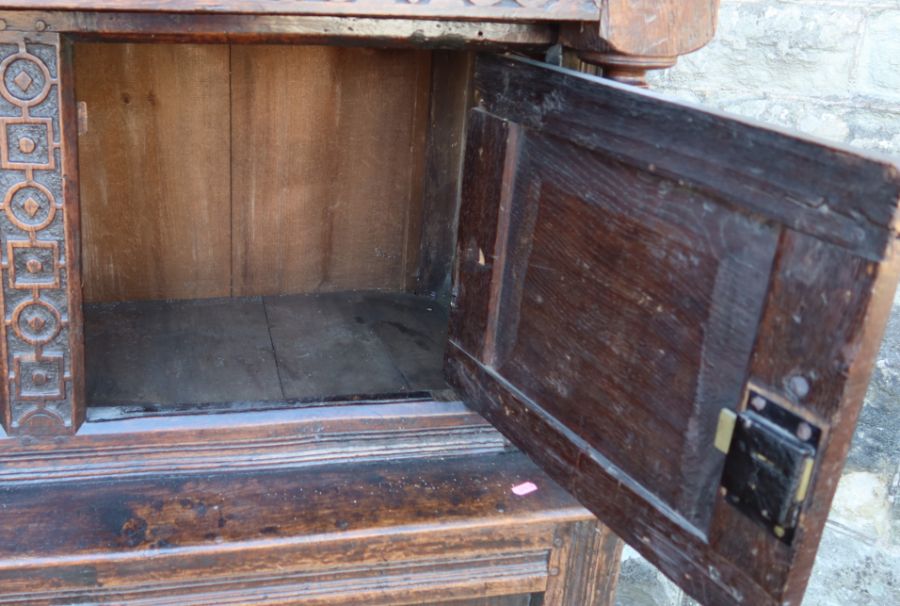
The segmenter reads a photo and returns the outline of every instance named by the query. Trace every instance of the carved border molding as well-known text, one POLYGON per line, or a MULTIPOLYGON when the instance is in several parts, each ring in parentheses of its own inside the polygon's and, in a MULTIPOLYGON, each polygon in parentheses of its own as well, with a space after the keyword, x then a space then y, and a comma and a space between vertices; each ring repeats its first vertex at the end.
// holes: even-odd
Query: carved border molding
POLYGON ((80 299, 69 292, 80 288, 76 270, 72 272, 72 229, 64 171, 64 137, 60 40, 58 35, 0 32, 0 282, 0 309, 4 315, 0 328, 0 371, 2 375, 3 423, 8 433, 41 436, 73 433, 79 420, 75 410, 77 376, 72 353, 79 350, 77 325, 81 310, 72 308, 80 299))

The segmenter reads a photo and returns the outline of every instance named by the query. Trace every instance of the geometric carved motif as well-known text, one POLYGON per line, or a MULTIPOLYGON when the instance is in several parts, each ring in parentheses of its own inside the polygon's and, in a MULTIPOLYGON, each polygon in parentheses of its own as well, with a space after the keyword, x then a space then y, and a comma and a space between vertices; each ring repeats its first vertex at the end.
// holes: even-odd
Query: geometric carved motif
POLYGON ((4 317, 0 327, 0 369, 2 373, 3 423, 8 433, 37 435, 68 433, 74 429, 74 400, 70 308, 66 212, 62 168, 62 140, 59 38, 48 35, 0 32, 0 228, 0 308, 4 317))

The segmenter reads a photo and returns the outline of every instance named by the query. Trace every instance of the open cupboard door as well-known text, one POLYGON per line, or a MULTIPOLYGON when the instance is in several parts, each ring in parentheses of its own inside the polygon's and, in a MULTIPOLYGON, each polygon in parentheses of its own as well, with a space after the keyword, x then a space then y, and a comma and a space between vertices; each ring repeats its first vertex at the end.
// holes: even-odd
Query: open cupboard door
POLYGON ((466 402, 500 429, 611 528, 703 604, 800 604, 890 309, 897 278, 895 217, 900 189, 900 176, 894 164, 686 105, 589 76, 517 58, 483 55, 477 59, 474 78, 476 105, 469 116, 446 372, 466 402))

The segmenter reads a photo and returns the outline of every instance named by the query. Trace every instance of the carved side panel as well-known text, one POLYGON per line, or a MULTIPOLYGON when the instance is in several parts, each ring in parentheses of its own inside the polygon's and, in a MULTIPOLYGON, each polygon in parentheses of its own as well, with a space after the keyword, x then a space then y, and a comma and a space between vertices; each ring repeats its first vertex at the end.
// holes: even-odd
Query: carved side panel
POLYGON ((72 220, 77 220, 76 202, 66 186, 64 165, 73 160, 67 157, 64 141, 60 39, 58 35, 0 32, 0 193, 3 202, 0 208, 0 306, 3 316, 0 334, 3 410, 3 422, 8 433, 37 436, 73 433, 80 418, 76 412, 78 365, 73 363, 73 353, 80 355, 80 311, 77 272, 72 220))

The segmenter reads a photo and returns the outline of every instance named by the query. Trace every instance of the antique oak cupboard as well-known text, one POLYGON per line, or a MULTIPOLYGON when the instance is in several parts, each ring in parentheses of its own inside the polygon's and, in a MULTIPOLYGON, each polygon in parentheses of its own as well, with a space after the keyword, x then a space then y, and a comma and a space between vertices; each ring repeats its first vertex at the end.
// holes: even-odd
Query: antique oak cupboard
POLYGON ((897 285, 896 218, 900 179, 893 163, 675 102, 637 88, 645 73, 705 44, 714 31, 716 0, 354 0, 117 0, 0 0, 0 374, 0 603, 589 605, 612 603, 621 537, 704 604, 799 605, 897 285), (593 65, 621 84, 584 73, 593 65))

